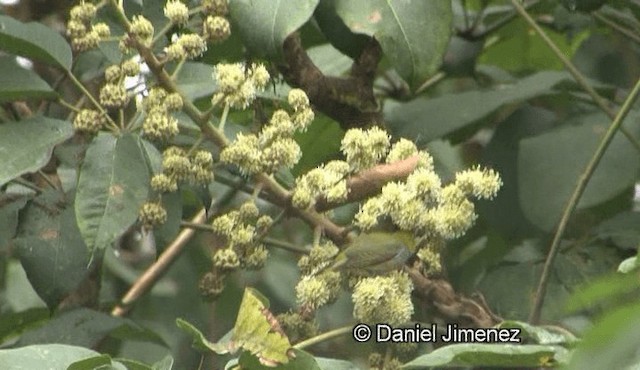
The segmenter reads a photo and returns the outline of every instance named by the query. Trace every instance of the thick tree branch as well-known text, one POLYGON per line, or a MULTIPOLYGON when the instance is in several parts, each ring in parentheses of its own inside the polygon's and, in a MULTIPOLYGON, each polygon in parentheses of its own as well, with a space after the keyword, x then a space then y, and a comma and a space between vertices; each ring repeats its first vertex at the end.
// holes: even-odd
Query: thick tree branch
POLYGON ((382 123, 382 116, 373 93, 373 83, 377 66, 382 54, 379 44, 373 38, 352 65, 349 77, 344 78, 325 76, 313 62, 305 51, 298 33, 294 33, 285 40, 283 47, 286 65, 280 66, 280 71, 288 84, 301 88, 305 91, 315 108, 340 123, 343 129, 373 125, 382 123))

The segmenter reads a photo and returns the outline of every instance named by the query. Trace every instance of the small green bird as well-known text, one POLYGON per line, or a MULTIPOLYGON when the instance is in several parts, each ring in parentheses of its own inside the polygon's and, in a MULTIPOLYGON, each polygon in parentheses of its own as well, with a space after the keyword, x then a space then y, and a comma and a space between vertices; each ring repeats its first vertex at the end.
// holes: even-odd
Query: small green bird
POLYGON ((407 232, 395 232, 391 233, 383 232, 372 232, 358 235, 346 248, 337 255, 334 264, 329 268, 333 270, 358 270, 365 271, 369 273, 381 274, 395 270, 400 269, 416 251, 416 243, 412 235, 407 232))

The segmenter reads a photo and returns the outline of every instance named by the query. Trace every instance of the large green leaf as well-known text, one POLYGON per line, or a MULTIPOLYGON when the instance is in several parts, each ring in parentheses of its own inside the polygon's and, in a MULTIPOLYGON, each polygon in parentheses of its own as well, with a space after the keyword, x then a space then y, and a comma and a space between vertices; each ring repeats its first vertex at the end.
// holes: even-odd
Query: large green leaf
POLYGON ((150 175, 145 154, 141 148, 138 137, 130 134, 126 134, 117 138, 107 133, 100 133, 90 145, 81 168, 75 204, 77 221, 82 235, 90 251, 102 250, 114 241, 135 222, 140 207, 147 199, 150 175))
POLYGON ((402 369, 421 369, 435 367, 465 367, 469 366, 502 367, 543 367, 553 364, 559 360, 564 360, 567 350, 563 348, 543 345, 488 344, 480 343, 466 343, 464 344, 454 344, 437 349, 430 353, 417 358, 404 365, 402 369))
POLYGON ((640 303, 636 301, 610 311, 601 318, 585 335, 584 339, 572 356, 570 365, 566 368, 570 370, 587 369, 637 369, 640 358, 637 345, 640 340, 640 303))
POLYGON ((393 1, 387 0, 337 0, 334 5, 337 13, 351 31, 375 37, 379 42, 385 54, 389 59, 396 70, 413 88, 417 88, 435 72, 440 65, 451 34, 451 24, 452 20, 451 1, 447 0, 432 0, 428 1, 418 0, 393 1))
POLYGON ((16 242, 17 251, 26 273, 33 288, 52 310, 60 301, 80 284, 88 271, 88 253, 77 226, 73 207, 68 207, 58 214, 52 214, 42 208, 44 202, 40 197, 35 200, 39 203, 31 203, 21 214, 22 230, 16 242))
POLYGON ((457 94, 451 94, 429 99, 418 99, 402 104, 387 104, 386 115, 390 130, 396 135, 412 139, 418 138, 422 142, 427 142, 439 138, 480 120, 488 116, 507 104, 519 103, 535 97, 553 93, 552 87, 561 82, 570 78, 568 73, 549 71, 537 73, 510 85, 500 85, 491 89, 462 92, 457 94))
POLYGON ((201 63, 187 62, 181 68, 176 78, 176 83, 180 89, 180 90, 188 99, 192 100, 211 95, 216 89, 216 84, 212 76, 213 69, 210 65, 201 63))
MULTIPOLYGON (((588 162, 591 158, 607 129, 609 120, 604 114, 597 113, 577 118, 579 124, 567 125, 541 135, 525 139, 520 142, 518 164, 520 201, 526 217, 537 226, 546 231, 551 231, 555 227, 566 204, 588 162)), ((578 209, 590 207, 611 199, 635 183, 640 165, 640 159, 634 147, 619 133, 611 143, 591 179, 578 205, 578 209)), ((636 122, 638 114, 631 113, 628 122, 636 122)))
POLYGON ((3 71, 0 75, 0 102, 31 99, 38 98, 53 98, 57 96, 56 92, 32 70, 26 69, 17 64, 14 57, 0 57, 0 71, 3 71))
POLYGON ((35 345, 12 349, 0 350, 0 360, 3 370, 45 369, 54 370, 65 370, 72 364, 77 361, 88 358, 99 356, 99 353, 86 348, 60 344, 45 344, 41 345, 35 345))
POLYGON ((299 28, 310 19, 317 5, 320 0, 297 0, 295 4, 282 0, 235 0, 230 2, 230 16, 233 22, 233 28, 239 32, 250 52, 259 57, 264 57, 272 59, 282 59, 282 46, 285 38, 299 28))
POLYGON ((130 319, 109 316, 108 314, 84 308, 80 308, 70 311, 66 311, 53 318, 46 324, 34 330, 24 333, 19 341, 19 345, 27 345, 43 343, 59 343, 89 347, 94 347, 107 336, 127 340, 137 340, 162 345, 166 345, 162 339, 155 333, 138 325, 130 319))
POLYGON ((0 165, 0 185, 25 173, 36 171, 47 163, 51 155, 54 146, 73 136, 73 129, 68 122, 40 116, 36 116, 19 122, 11 122, 0 124, 0 158, 2 158, 2 165, 0 165))
POLYGON ((72 61, 72 55, 70 46, 60 34, 54 30, 45 26, 41 23, 32 22, 28 23, 22 23, 8 16, 0 15, 0 49, 4 50, 10 53, 37 60, 46 63, 55 65, 67 70, 70 68, 72 61))
POLYGON ((335 6, 339 0, 321 0, 314 13, 314 18, 323 34, 335 48, 352 58, 355 59, 361 54, 363 48, 369 41, 369 37, 361 34, 351 32, 337 13, 335 6))

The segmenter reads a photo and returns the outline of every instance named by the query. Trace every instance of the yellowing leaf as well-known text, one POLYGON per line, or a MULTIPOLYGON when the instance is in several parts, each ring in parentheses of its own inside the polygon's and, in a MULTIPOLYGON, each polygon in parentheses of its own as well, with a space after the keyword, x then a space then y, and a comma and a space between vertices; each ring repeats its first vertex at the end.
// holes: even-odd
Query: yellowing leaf
POLYGON ((239 347, 250 352, 258 357, 263 364, 275 366, 279 364, 286 364, 289 360, 287 353, 291 347, 288 339, 271 313, 268 309, 268 301, 260 293, 253 289, 246 288, 233 331, 232 341, 235 347, 239 347))

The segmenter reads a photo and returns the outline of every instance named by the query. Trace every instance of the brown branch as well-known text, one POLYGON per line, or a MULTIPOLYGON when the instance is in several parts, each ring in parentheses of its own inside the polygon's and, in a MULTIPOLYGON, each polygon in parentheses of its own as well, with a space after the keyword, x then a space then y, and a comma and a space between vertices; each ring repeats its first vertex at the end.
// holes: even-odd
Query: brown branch
POLYGON ((483 300, 474 300, 466 297, 456 292, 448 281, 440 278, 434 279, 425 276, 414 268, 407 269, 414 286, 414 294, 428 304, 435 310, 435 314, 446 321, 452 323, 459 323, 461 326, 483 328, 492 327, 503 321, 491 311, 483 300))
POLYGON ((403 160, 387 164, 382 164, 361 172, 347 180, 348 195, 346 200, 341 202, 329 202, 323 198, 318 200, 316 204, 316 211, 323 212, 329 210, 344 204, 366 199, 379 193, 384 185, 388 182, 405 179, 416 167, 419 160, 419 156, 413 156, 403 160))
POLYGON ((373 92, 373 82, 375 78, 375 73, 382 54, 379 44, 373 39, 366 45, 361 54, 353 63, 349 77, 344 78, 325 76, 313 62, 304 49, 298 33, 294 33, 284 40, 283 48, 286 65, 280 66, 280 71, 288 84, 301 88, 305 91, 315 108, 340 123, 343 129, 368 126, 383 123, 382 114, 379 108, 373 92))

